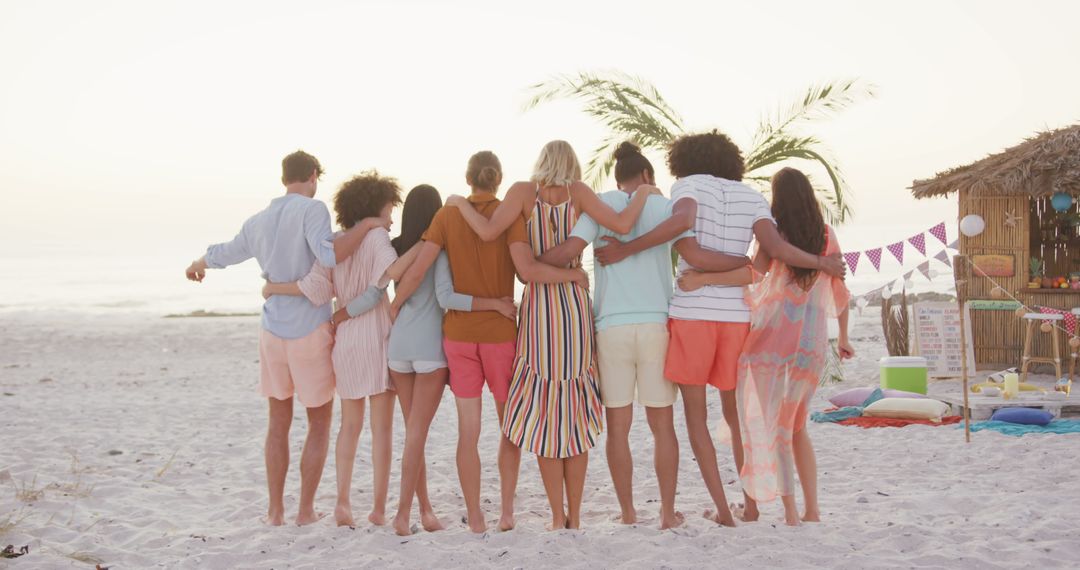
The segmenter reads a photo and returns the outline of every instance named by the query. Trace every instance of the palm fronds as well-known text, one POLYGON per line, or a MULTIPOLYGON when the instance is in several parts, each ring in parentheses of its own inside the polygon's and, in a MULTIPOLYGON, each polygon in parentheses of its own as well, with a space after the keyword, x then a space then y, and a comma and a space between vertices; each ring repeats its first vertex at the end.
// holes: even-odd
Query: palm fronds
POLYGON ((529 87, 530 96, 524 106, 525 111, 544 103, 561 98, 575 99, 584 102, 584 112, 606 126, 610 134, 594 152, 586 167, 586 174, 592 184, 597 186, 607 176, 613 163, 611 153, 622 140, 631 140, 645 149, 663 149, 672 140, 684 131, 681 117, 663 98, 654 86, 642 79, 618 72, 600 74, 583 72, 575 75, 561 75, 529 87))

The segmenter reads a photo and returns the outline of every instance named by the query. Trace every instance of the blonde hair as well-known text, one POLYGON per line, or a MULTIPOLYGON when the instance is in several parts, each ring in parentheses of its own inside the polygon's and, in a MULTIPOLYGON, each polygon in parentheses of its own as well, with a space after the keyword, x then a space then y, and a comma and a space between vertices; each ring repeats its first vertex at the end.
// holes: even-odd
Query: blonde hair
POLYGON ((536 163, 530 180, 544 186, 570 186, 573 182, 580 181, 582 176, 581 166, 575 152, 568 142, 561 140, 554 140, 544 146, 536 163))

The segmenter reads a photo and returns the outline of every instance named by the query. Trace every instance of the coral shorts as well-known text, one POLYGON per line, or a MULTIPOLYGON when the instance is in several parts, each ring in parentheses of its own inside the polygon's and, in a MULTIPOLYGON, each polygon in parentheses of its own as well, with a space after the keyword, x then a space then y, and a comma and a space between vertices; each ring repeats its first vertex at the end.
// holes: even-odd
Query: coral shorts
POLYGON ((483 386, 486 381, 490 391, 497 402, 506 402, 508 395, 511 375, 513 370, 517 343, 511 341, 500 343, 479 343, 455 341, 444 339, 444 349, 447 359, 450 375, 450 388, 457 398, 479 398, 482 394, 483 386))
POLYGON ((329 323, 325 323, 307 336, 297 339, 282 339, 265 330, 260 331, 260 391, 263 396, 280 400, 296 397, 306 407, 319 407, 333 400, 335 389, 335 378, 332 361, 334 337, 329 323))
POLYGON ((738 361, 750 329, 749 323, 742 323, 669 319, 668 326, 670 336, 664 372, 667 379, 677 384, 694 385, 711 385, 723 391, 734 390, 737 382, 738 361))

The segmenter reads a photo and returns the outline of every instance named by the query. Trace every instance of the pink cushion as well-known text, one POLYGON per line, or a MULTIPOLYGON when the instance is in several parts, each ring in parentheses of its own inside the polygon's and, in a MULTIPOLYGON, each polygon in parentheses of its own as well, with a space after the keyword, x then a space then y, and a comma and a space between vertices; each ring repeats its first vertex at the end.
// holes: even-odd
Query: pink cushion
MULTIPOLYGON (((837 407, 860 406, 870 395, 877 388, 872 386, 867 387, 853 388, 834 394, 829 398, 829 402, 837 407)), ((883 392, 885 398, 926 398, 927 396, 921 394, 891 389, 885 389, 883 392)))

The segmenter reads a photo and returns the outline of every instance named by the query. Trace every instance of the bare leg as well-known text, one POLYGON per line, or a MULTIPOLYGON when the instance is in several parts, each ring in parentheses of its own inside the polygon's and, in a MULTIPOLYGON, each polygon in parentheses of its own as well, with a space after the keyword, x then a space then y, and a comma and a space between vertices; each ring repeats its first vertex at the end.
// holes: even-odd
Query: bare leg
POLYGON ((552 521, 547 530, 559 530, 567 528, 567 517, 564 507, 563 498, 565 471, 562 459, 546 458, 538 455, 537 459, 540 472, 552 513, 552 521))
POLYGON ((268 397, 269 405, 269 418, 268 429, 264 449, 269 497, 269 507, 266 521, 268 525, 277 526, 284 524, 284 511, 283 498, 285 482, 289 465, 289 446, 288 437, 292 420, 293 399, 280 400, 268 397))
POLYGON ((586 451, 580 454, 563 460, 568 512, 567 517, 567 529, 581 529, 580 517, 583 492, 588 464, 588 452, 586 451))
POLYGON ((394 408, 396 393, 391 390, 370 397, 370 412, 369 419, 372 435, 373 503, 368 519, 374 525, 381 526, 386 524, 385 514, 390 474, 390 465, 392 461, 393 428, 394 408))
POLYGON ((475 398, 456 398, 459 428, 457 452, 456 456, 459 479, 466 505, 468 527, 474 533, 486 533, 487 527, 483 512, 480 506, 480 491, 481 465, 478 452, 478 442, 481 430, 482 400, 479 396, 475 398))
POLYGON ((784 509, 785 524, 789 526, 800 526, 800 521, 796 501, 794 495, 783 495, 781 497, 784 509))
POLYGON ((803 491, 806 510, 802 520, 806 522, 820 522, 820 512, 818 502, 816 457, 807 429, 803 428, 793 434, 793 451, 796 468, 803 491))
POLYGON ((308 424, 308 430, 301 456, 301 488, 300 507, 296 523, 302 526, 319 520, 323 515, 314 511, 314 501, 318 486, 322 476, 329 445, 329 436, 332 420, 333 400, 323 405, 315 408, 307 408, 308 424))
MULTIPOLYGON (((723 416, 731 434, 732 441, 731 445, 737 473, 741 473, 744 457, 744 452, 742 444, 735 390, 720 391, 723 416)), ((744 505, 740 517, 743 521, 750 522, 758 520, 759 514, 757 503, 744 492, 744 505)))
POLYGON ((692 449, 704 482, 715 505, 715 510, 705 511, 705 517, 725 526, 734 526, 735 524, 727 502, 718 468, 715 449, 707 423, 706 386, 679 385, 683 397, 688 434, 692 449))
POLYGON ((447 369, 441 369, 429 374, 401 374, 391 371, 398 393, 406 423, 406 435, 402 463, 401 486, 398 511, 393 521, 395 532, 403 536, 411 534, 410 518, 414 494, 419 499, 422 525, 425 530, 432 531, 442 530, 444 527, 435 514, 427 496, 425 460, 424 451, 431 423, 440 404, 446 383, 447 369))
POLYGON ((355 526, 351 505, 351 483, 354 467, 358 441, 362 431, 365 413, 366 399, 341 399, 341 422, 335 446, 335 454, 337 485, 337 500, 334 513, 336 524, 340 526, 355 526))
POLYGON ((683 515, 674 508, 679 466, 679 446, 673 423, 673 412, 672 405, 660 408, 646 407, 646 414, 654 439, 654 465, 661 497, 660 530, 679 527, 684 521, 683 515))
MULTIPOLYGON (((621 524, 633 524, 637 522, 636 512, 633 504, 633 461, 628 438, 633 419, 633 404, 615 408, 606 408, 607 421, 608 425, 606 451, 608 466, 621 511, 620 520, 621 524)), ((572 513, 569 518, 573 520, 572 513)))
MULTIPOLYGON (((515 527, 514 505, 517 483, 520 469, 521 449, 512 443, 503 433, 500 438, 498 458, 498 465, 500 477, 501 513, 497 528, 501 531, 509 531, 515 527)), ((505 402, 496 402, 496 409, 499 421, 500 431, 505 413, 505 402)))

